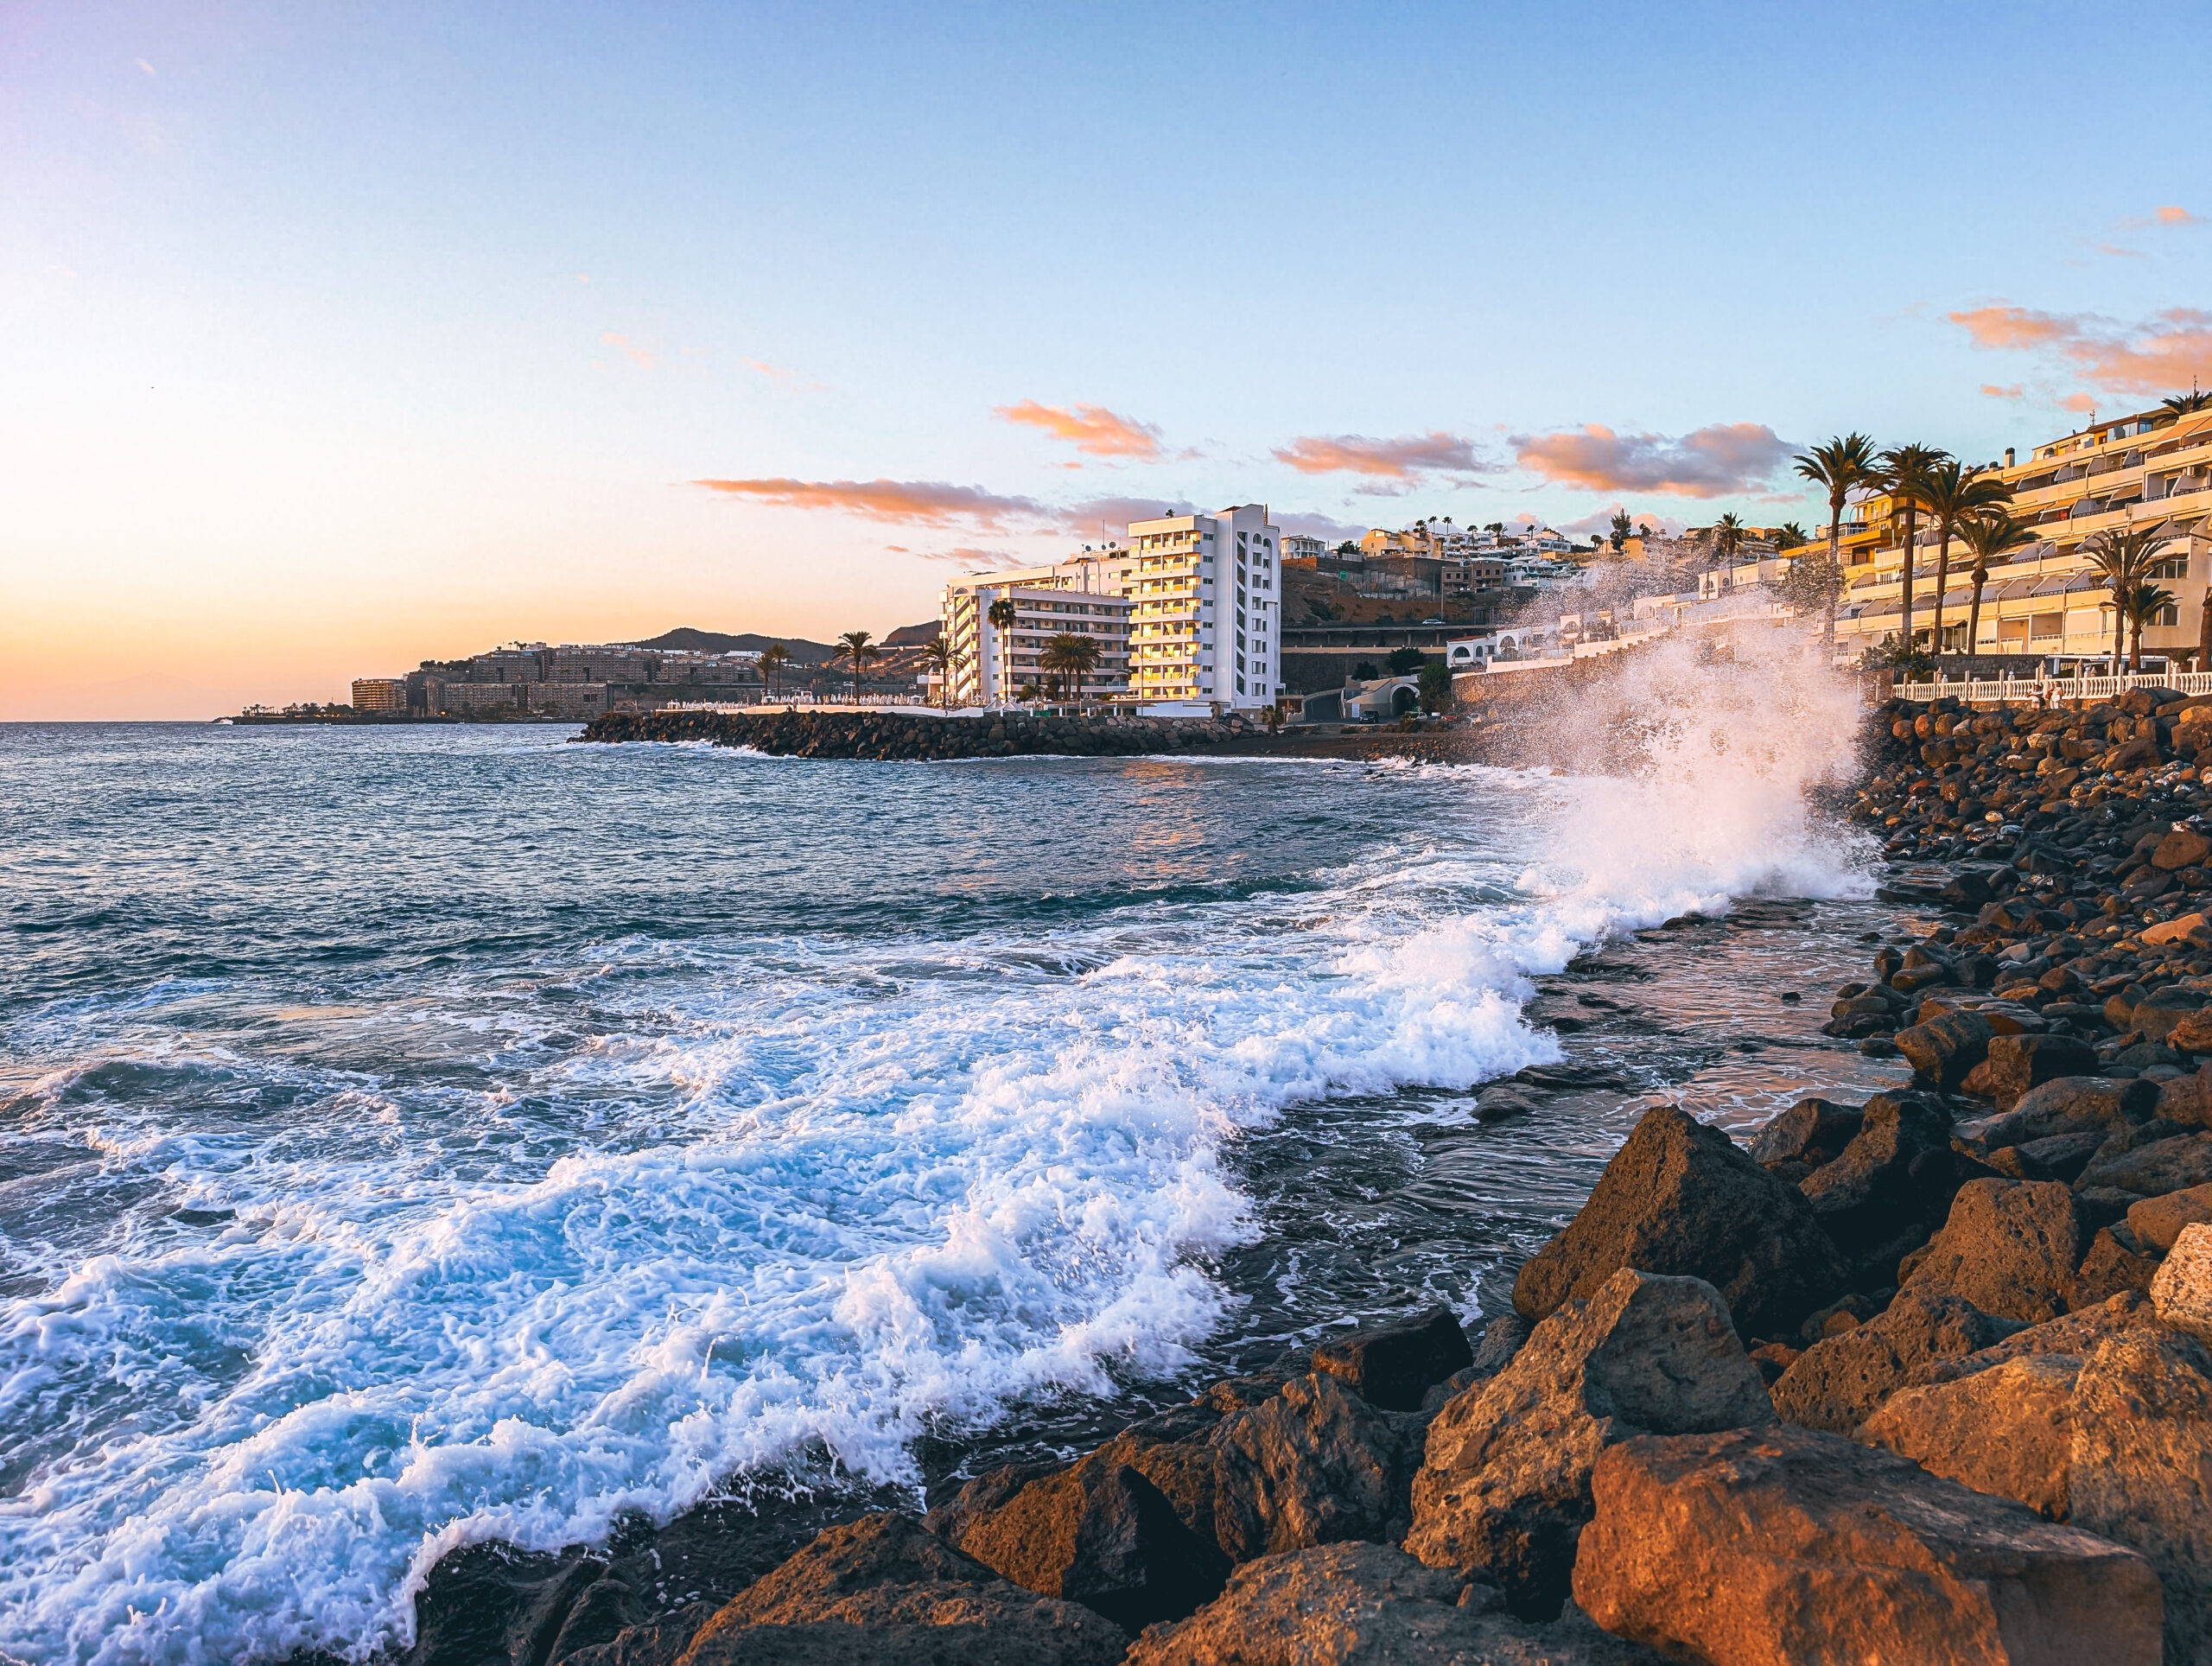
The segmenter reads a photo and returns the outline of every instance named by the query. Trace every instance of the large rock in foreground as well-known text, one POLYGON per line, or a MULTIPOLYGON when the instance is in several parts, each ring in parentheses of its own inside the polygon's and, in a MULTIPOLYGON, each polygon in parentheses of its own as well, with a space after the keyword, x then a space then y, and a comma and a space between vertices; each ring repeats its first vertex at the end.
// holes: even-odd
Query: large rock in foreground
POLYGON ((1927 1666, 2094 1661, 2102 1666, 2158 1666, 2162 1656, 2160 1586, 2150 1566, 2134 1551, 2073 1527, 2047 1523, 2023 1506, 1930 1476, 1906 1459, 1832 1435, 1779 1426, 1766 1430, 1636 1439, 1607 1450, 1592 1478, 1596 1515, 1582 1535, 1573 1581, 1575 1600, 1606 1630, 1713 1666, 1852 1666, 1877 1662, 1927 1666))
POLYGON ((1514 1288, 1515 1308, 1531 1321, 1544 1319, 1570 1300, 1590 1298, 1620 1269, 1701 1279, 1719 1290, 1741 1336, 1758 1338, 1790 1336, 1807 1314, 1840 1290, 1847 1276, 1835 1250, 1797 1189, 1764 1170, 1719 1130, 1703 1126, 1675 1106, 1648 1111, 1612 1160, 1575 1219, 1522 1268, 1514 1288))
POLYGON ((1413 1484, 1413 1528, 1404 1547, 1427 1565, 1476 1570, 1503 1589, 1516 1612, 1537 1618, 1556 1614, 1567 1595, 1577 1536, 1590 1516, 1590 1470, 1605 1447, 1637 1434, 1724 1429, 1770 1421, 1774 1415, 1764 1388, 1713 1288, 1697 1279, 1653 1276, 1623 1269, 1587 1302, 1573 1302, 1543 1321, 1503 1372, 1447 1402, 1428 1428, 1426 1460, 1413 1484))
POLYGON ((1085 1606, 1037 1596, 1007 1583, 904 1516, 882 1513, 824 1531, 811 1544, 719 1610, 690 1639, 677 1666, 779 1666, 845 1661, 898 1666, 936 1659, 957 1660, 971 1666, 1111 1666, 1127 1648, 1127 1634, 1085 1606))
POLYGON ((1243 1566, 1220 1599, 1180 1625, 1154 1626, 1128 1653, 1128 1666, 1662 1666, 1662 1657, 1639 1645, 1608 1636, 1584 1620, 1535 1626, 1499 1612, 1498 1593, 1421 1564, 1394 1547, 1350 1542, 1268 1556, 1243 1566))
POLYGON ((2036 1325, 2068 1311, 2086 1237, 2074 1192, 2063 1183, 1982 1179, 1960 1187, 1945 1224, 1904 1283, 1908 1289, 1958 1295, 1987 1313, 2036 1325))

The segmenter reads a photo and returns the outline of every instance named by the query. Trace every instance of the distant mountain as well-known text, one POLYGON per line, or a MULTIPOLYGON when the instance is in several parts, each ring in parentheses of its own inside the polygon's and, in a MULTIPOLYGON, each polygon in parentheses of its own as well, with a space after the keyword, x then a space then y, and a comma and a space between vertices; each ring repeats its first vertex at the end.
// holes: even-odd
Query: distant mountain
MULTIPOLYGON (((715 653, 734 652, 757 652, 774 643, 781 643, 794 664, 827 664, 842 652, 839 646, 789 636, 775 637, 750 633, 732 634, 679 626, 655 638, 626 645, 643 648, 715 653)), ((918 647, 934 639, 939 631, 938 620, 893 629, 880 645, 892 649, 918 647)))

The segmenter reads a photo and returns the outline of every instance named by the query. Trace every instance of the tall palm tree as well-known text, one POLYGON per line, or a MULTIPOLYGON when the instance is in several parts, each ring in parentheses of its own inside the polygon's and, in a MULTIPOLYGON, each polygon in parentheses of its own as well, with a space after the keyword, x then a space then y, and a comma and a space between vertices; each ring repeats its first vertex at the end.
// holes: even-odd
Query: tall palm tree
POLYGON ((1063 696, 1080 700, 1082 682, 1095 668, 1100 657, 1099 645, 1093 636, 1064 632, 1051 638, 1040 655, 1039 668, 1050 674, 1063 696))
POLYGON ((2091 536, 2080 549, 2114 599, 2113 660, 2117 671, 2126 599, 2137 587, 2146 582, 2156 553, 2167 540, 2152 529, 2113 529, 2091 536))
POLYGON ((858 705, 861 677, 865 664, 880 657, 880 650, 874 646, 871 633, 862 630, 842 633, 837 639, 840 645, 839 657, 850 661, 854 703, 858 705))
POLYGON ((1901 603, 1901 640, 1908 650, 1914 645, 1912 620, 1918 515, 1927 502, 1931 471, 1950 458, 1948 453, 1915 442, 1882 452, 1879 484, 1892 499, 1892 512, 1903 516, 1904 547, 1901 603))
POLYGON ((1840 592, 1840 528, 1841 513, 1850 493, 1874 486, 1879 478, 1872 440, 1866 435, 1855 432, 1810 448, 1795 458, 1796 474, 1827 489, 1831 513, 1827 557, 1830 570, 1824 638, 1827 660, 1834 661, 1837 596, 1840 592))
POLYGON ((940 703, 944 709, 950 709, 953 667, 960 658, 945 636, 941 634, 925 644, 923 650, 925 660, 937 670, 939 681, 940 703))
POLYGON ((1808 535, 1800 525, 1793 521, 1785 523, 1774 532, 1773 540, 1777 554, 1804 546, 1808 541, 1808 535))
POLYGON ((2131 674, 2139 673, 2141 660, 2141 634, 2145 626, 2155 622, 2160 611, 2175 604, 2176 599, 2172 593, 2144 579, 2131 588, 2120 601, 2130 631, 2129 668, 2131 674))
POLYGON ((1011 678, 1011 645, 1007 637, 1016 621, 1017 609, 1010 596, 1001 596, 990 603, 986 611, 986 620, 999 636, 997 658, 1001 667, 1002 685, 1011 678))
MULTIPOLYGON (((2010 501, 2010 487, 1992 474, 1972 474, 1955 460, 1947 459, 1928 471, 1925 507, 1935 520, 1939 535, 1937 586, 1932 623, 1933 655, 1940 661, 1942 652, 1943 609, 1947 589, 1951 543, 1961 522, 2010 501)), ((1974 652, 1970 639, 1966 652, 1974 652)))
POLYGON ((2189 394, 2169 397, 2161 401, 2161 406, 2177 417, 2212 407, 2212 394, 2194 390, 2189 394))
POLYGON ((1730 560, 1739 553, 1744 541, 1745 531, 1743 525, 1734 512, 1722 514, 1715 527, 1714 545, 1716 556, 1724 562, 1730 560))
POLYGON ((759 662, 764 681, 764 696, 772 696, 775 674, 791 657, 781 643, 772 643, 761 652, 759 662))
POLYGON ((1968 652, 1972 654, 1979 639, 1978 627, 1983 593, 1991 563, 2009 550, 2036 542, 2036 534, 2028 525, 2015 518, 2006 508, 1994 506, 1980 514, 1970 517, 1959 525, 1959 537, 1974 559, 1970 576, 1974 588, 1967 638, 1968 652))

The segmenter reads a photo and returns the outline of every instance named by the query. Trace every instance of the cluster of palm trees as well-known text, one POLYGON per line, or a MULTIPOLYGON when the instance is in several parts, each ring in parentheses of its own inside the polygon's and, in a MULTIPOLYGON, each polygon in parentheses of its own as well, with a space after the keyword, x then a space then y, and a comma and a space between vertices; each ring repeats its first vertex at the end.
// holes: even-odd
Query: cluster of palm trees
MULTIPOLYGON (((1795 459, 1797 474, 1827 489, 1831 515, 1825 569, 1817 582, 1825 598, 1824 640, 1833 658, 1838 601, 1843 587, 1840 568, 1840 522, 1847 499, 1854 491, 1886 493, 1901 526, 1905 555, 1902 579, 1899 655, 1914 652, 1915 564, 1923 517, 1936 533, 1938 553, 1930 637, 1936 659, 1943 654, 1944 612, 1955 541, 1971 555, 1973 597, 1965 633, 1966 652, 1973 652, 1989 569, 2010 550, 2036 542, 2034 530, 2010 512, 2010 487, 1993 474, 1969 469, 1942 449, 1915 442, 1878 452, 1869 436, 1855 432, 1814 447, 1795 459)), ((2141 630, 2176 599, 2152 582, 2155 552, 2164 540, 2148 531, 2101 531, 2084 543, 2082 550, 2114 597, 2116 658, 2123 624, 2133 628, 2131 667, 2139 669, 2141 630)), ((2164 402, 2177 410, 2200 409, 2183 397, 2164 402)))

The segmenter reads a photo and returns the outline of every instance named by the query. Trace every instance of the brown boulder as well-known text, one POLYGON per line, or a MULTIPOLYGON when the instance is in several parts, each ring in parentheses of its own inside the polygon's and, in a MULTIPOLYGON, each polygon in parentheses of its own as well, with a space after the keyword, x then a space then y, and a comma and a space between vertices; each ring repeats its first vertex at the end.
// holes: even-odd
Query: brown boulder
POLYGON ((2154 849, 2150 859, 2153 866, 2162 870, 2171 871, 2202 865, 2208 855, 2212 855, 2212 840, 2194 830, 2178 828, 2168 832, 2154 849))
POLYGON ((2194 1338, 2142 1329, 2109 1339, 2088 1358, 2075 1386, 2069 1475, 2073 1523, 2141 1552, 2160 1575, 2164 1588, 2166 1657, 2170 1662, 2212 1659, 2212 1358, 2194 1338))
POLYGON ((1983 1062, 1994 1032, 1987 1018, 1974 1011, 1958 1010, 1897 1032, 1893 1040, 1921 1081, 1946 1091, 1955 1091, 1974 1067, 1983 1062))
POLYGON ((1776 1413, 1786 1421, 1840 1434, 1856 1430, 1891 1395, 1936 1362, 1976 1355, 2018 1328, 2014 1322, 1993 1317, 1959 1296, 1907 1288, 1882 1314, 1841 1334, 1819 1341, 1793 1361, 1771 1389, 1776 1413))
POLYGON ((1313 1370, 1336 1376, 1372 1405, 1399 1411, 1418 1410, 1427 1388, 1473 1364, 1474 1356, 1459 1321, 1448 1309, 1438 1307, 1411 1319, 1365 1327, 1316 1348, 1312 1361, 1313 1370))
POLYGON ((1702 1279, 1719 1290, 1741 1334, 1757 1337, 1789 1336, 1808 1312, 1831 1300, 1845 1281, 1845 1269, 1801 1192, 1762 1168, 1719 1130, 1705 1127, 1673 1105, 1649 1110, 1611 1162, 1577 1217, 1522 1268, 1513 1291, 1516 1309, 1535 1322, 1570 1300, 1589 1298, 1622 1268, 1702 1279))
POLYGON ((2140 1131, 2145 1135, 2165 1132, 2168 1137, 2149 1139, 2128 1150, 2095 1160, 2082 1173, 2078 1184, 2084 1187, 2107 1187, 2151 1197, 2212 1183, 2212 1132, 2185 1134, 2153 1128, 2140 1131))
POLYGON ((1352 1539, 1397 1540, 1406 1529, 1410 1477, 1421 1456, 1419 1421, 1376 1409, 1332 1376, 1313 1374, 1287 1382, 1279 1396, 1224 1417, 1207 1439, 1217 1457, 1214 1531, 1219 1548, 1237 1563, 1267 1554, 1352 1539))
POLYGON ((1767 1167, 1779 1162, 1797 1161, 1815 1167, 1834 1160, 1859 1132, 1865 1115, 1862 1109, 1845 1106, 1818 1097, 1808 1097, 1771 1118, 1759 1129, 1748 1150, 1753 1160, 1767 1167))
POLYGON ((2094 1048, 2076 1037, 2045 1034, 1997 1034, 1989 1041, 1985 1065, 1984 1087, 1999 1108, 2010 1110, 2030 1091, 2050 1081, 2088 1076, 2098 1068, 2094 1048))
POLYGON ((1117 1627, 1083 1606, 1042 1598, 1009 1584, 903 1515, 882 1513, 824 1531, 810 1545, 724 1606, 691 1637, 677 1666, 753 1666, 759 1662, 899 1661, 955 1658, 980 1666, 1024 1666, 1030 1662, 1059 1666, 1104 1666, 1121 1658, 1128 1639, 1117 1627))
POLYGON ((2082 1224, 2075 1195, 2063 1183, 1977 1180, 1960 1187, 1945 1224, 1924 1257, 1904 1281, 1908 1288, 1959 1295, 1987 1313, 2034 1324, 2066 1312, 2082 1247, 2082 1224))
POLYGON ((2094 1308, 2115 1294, 2127 1290, 2147 1294, 2159 1264, 2156 1258, 2126 1243, 2109 1228, 2097 1230, 2076 1271, 2074 1285, 2068 1300, 2070 1309, 2094 1308))
POLYGON ((2160 1323, 2207 1342, 2212 1342, 2212 1224, 2193 1224, 2183 1229, 2153 1281, 2151 1294, 2160 1323))
POLYGON ((1930 1358, 1907 1376, 1905 1387, 1953 1382, 2015 1360, 2052 1353, 2086 1357, 2113 1337, 2153 1326, 2157 1319, 2151 1302, 2139 1293, 2131 1291, 2119 1294, 2095 1307, 2081 1309, 2037 1326, 2016 1329, 1993 1345, 1964 1356, 1942 1356, 1930 1358))
POLYGON ((1605 1629, 1710 1666, 1842 1666, 1878 1662, 1930 1666, 2005 1662, 2098 1662, 2102 1666, 2157 1666, 2161 1658, 2161 1597, 2157 1577, 2138 1553, 2075 1528, 2047 1523, 2024 1507, 1928 1474, 1906 1459, 1816 1431, 1780 1427, 1713 1434, 1638 1438, 1606 1450, 1593 1476, 1595 1517, 1581 1536, 1573 1580, 1575 1599, 1605 1629))
MULTIPOLYGON (((1897 1239, 1927 1214, 1939 1214, 1949 1201, 1948 1193, 1928 1197, 1914 1180, 1915 1160, 1931 1152, 1948 1153, 1950 1119, 1942 1110, 1916 1095, 1876 1095, 1865 1107, 1862 1127, 1836 1159, 1802 1180, 1800 1189, 1830 1240, 1854 1264, 1896 1260, 1897 1239)), ((1925 1238, 1929 1222, 1909 1233, 1908 1243, 1925 1238)))
POLYGON ((2126 1223, 2136 1239, 2147 1249, 2163 1256, 2171 1250, 2183 1227, 2199 1222, 2212 1222, 2212 1184, 2144 1199, 2132 1205, 2126 1211, 2126 1223))
POLYGON ((1579 1618, 1554 1625, 1529 1625, 1503 1612, 1496 1590, 1467 1584, 1456 1574, 1428 1568, 1395 1548, 1368 1543, 1344 1543, 1270 1555, 1240 1567, 1222 1597, 1183 1623, 1151 1628, 1130 1650, 1128 1666, 1661 1666, 1661 1657, 1639 1645, 1609 1636, 1579 1618))
POLYGON ((1761 1377, 1746 1356, 1716 1291, 1700 1280, 1649 1275, 1623 1269, 1586 1302, 1573 1302, 1542 1322, 1505 1371, 1449 1402, 1429 1426, 1425 1461, 1413 1485, 1413 1527, 1404 1548, 1430 1566, 1476 1569, 1504 1589, 1516 1612, 1538 1618, 1555 1613, 1566 1596, 1575 1539, 1588 1517, 1590 1468, 1604 1447, 1636 1434, 1717 1429, 1770 1421, 1774 1414, 1761 1377))
POLYGON ((1902 1389, 1889 1397, 1859 1431, 1858 1439, 1910 1458, 1929 1472, 1975 1490, 2012 1498, 2054 1519, 2065 1519, 2068 1509, 2068 1457, 2073 1434, 2071 1408, 2074 1386, 2082 1362, 2077 1355, 2039 1352, 1943 1384, 1902 1389))

